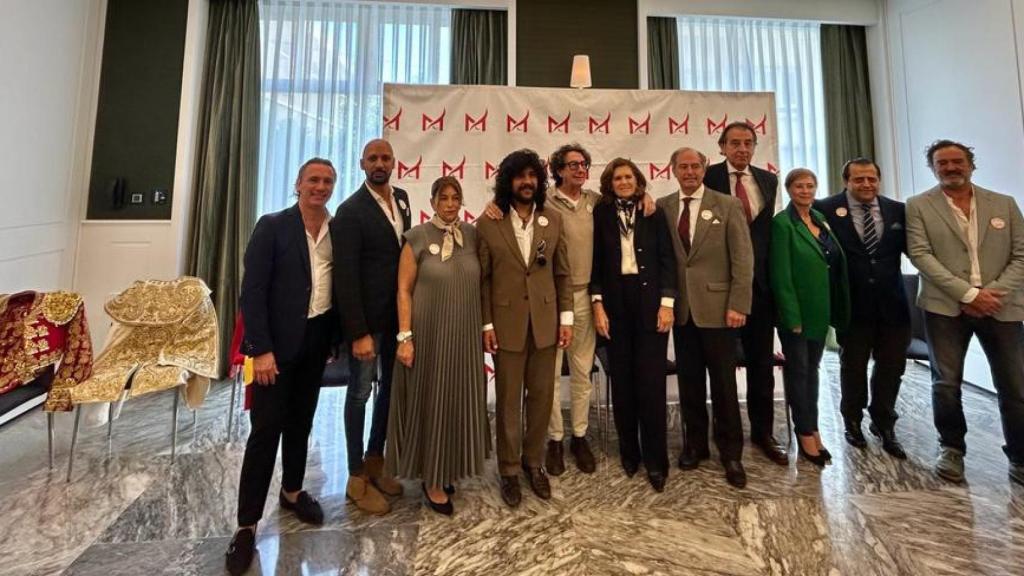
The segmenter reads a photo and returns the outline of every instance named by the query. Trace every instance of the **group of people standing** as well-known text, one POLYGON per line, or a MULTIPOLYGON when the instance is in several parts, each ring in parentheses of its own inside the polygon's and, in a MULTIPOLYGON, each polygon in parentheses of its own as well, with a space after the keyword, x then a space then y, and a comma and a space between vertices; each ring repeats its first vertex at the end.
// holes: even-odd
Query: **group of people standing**
POLYGON ((750 441, 772 462, 788 466, 789 456, 774 436, 774 331, 781 338, 785 389, 802 459, 824 467, 831 457, 818 432, 818 368, 829 327, 834 328, 841 346, 842 412, 847 442, 865 448, 861 422, 866 408, 884 450, 898 459, 907 457, 895 434, 896 402, 911 330, 900 262, 904 252, 921 272, 920 306, 926 311, 940 452, 935 470, 949 480, 962 481, 966 426, 959 400, 964 357, 971 334, 978 334, 990 361, 1000 402, 1012 479, 1024 483, 1024 366, 1020 346, 1024 316, 1024 222, 1013 198, 972 186, 973 152, 951 140, 936 142, 926 156, 941 184, 905 205, 880 195, 880 169, 871 159, 853 159, 843 168, 844 192, 816 201, 817 176, 807 169, 795 169, 783 180, 790 204, 776 215, 777 176, 751 165, 758 134, 744 122, 724 128, 718 145, 725 160, 712 166, 700 151, 683 146, 669 157, 679 190, 655 201, 638 166, 623 157, 610 161, 600 176, 600 191, 585 190, 592 158, 579 144, 562 145, 545 163, 530 149, 510 153, 498 166, 493 200, 475 226, 461 221, 463 189, 457 178, 441 177, 431 187, 432 220, 413 228, 408 194, 389 183, 396 160, 389 142, 374 139, 363 150, 364 185, 341 204, 332 220, 326 208, 337 177, 329 160, 311 158, 298 171, 295 206, 260 218, 246 251, 242 298, 244 353, 254 358, 255 374, 250 431, 240 479, 238 525, 225 559, 230 573, 248 568, 280 443, 283 469, 280 505, 308 523, 322 523, 321 505, 302 488, 306 451, 324 365, 334 341, 348 346, 351 374, 344 411, 349 474, 346 496, 362 511, 383 515, 403 489, 395 476, 419 480, 427 506, 450 516, 457 480, 480 474, 491 451, 483 353, 492 354, 495 369, 497 461, 502 499, 512 508, 522 501, 521 476, 542 500, 552 497, 548 474, 559 476, 566 468, 559 386, 563 353, 570 373, 569 452, 580 472, 593 473, 596 459, 587 441, 591 371, 599 338, 606 344, 621 467, 631 477, 643 466, 653 490, 663 491, 669 471, 666 417, 666 361, 669 333, 673 337, 684 426, 679 468, 693 470, 710 457, 713 437, 727 482, 740 489, 747 483, 736 369, 745 366, 750 441), (368 443, 364 445, 365 411, 377 383, 368 443), (868 384, 868 360, 876 361, 868 384))

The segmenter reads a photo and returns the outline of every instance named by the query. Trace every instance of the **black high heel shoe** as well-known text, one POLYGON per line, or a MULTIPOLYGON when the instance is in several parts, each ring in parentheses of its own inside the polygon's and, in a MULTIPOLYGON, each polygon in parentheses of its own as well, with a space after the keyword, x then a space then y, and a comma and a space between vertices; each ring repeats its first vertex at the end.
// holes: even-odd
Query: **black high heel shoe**
POLYGON ((805 451, 802 445, 800 445, 798 440, 798 446, 799 452, 802 458, 812 463, 820 468, 824 468, 830 459, 826 457, 826 453, 822 451, 817 455, 812 455, 805 451))
POLYGON ((436 503, 430 499, 425 483, 421 483, 421 486, 426 503, 433 511, 448 516, 452 516, 454 512, 454 508, 450 498, 445 503, 436 503))

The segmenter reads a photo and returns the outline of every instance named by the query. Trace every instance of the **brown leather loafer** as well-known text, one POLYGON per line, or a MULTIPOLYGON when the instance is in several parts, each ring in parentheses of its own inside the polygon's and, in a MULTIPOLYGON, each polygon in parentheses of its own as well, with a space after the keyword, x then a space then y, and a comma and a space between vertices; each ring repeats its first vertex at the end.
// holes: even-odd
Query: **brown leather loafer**
POLYGON ((542 468, 532 468, 524 465, 523 468, 533 492, 540 498, 546 500, 551 499, 551 492, 549 480, 547 476, 542 468))
POLYGON ((522 497, 518 477, 516 476, 500 476, 500 490, 503 501, 511 508, 515 508, 520 504, 522 497))

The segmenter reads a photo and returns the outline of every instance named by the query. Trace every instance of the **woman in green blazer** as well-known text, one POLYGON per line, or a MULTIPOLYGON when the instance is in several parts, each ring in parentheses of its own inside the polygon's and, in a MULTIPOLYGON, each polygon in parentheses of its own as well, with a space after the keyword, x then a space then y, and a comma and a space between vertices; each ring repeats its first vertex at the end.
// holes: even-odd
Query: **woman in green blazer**
POLYGON ((778 331, 786 361, 783 372, 786 393, 798 437, 800 453, 804 458, 821 467, 831 460, 830 454, 822 445, 818 428, 818 372, 829 325, 841 332, 845 329, 849 318, 849 300, 846 261, 841 248, 829 228, 823 215, 811 208, 817 187, 816 175, 809 170, 799 167, 788 174, 784 183, 791 200, 786 209, 775 216, 773 222, 770 261, 770 278, 778 315, 778 331))

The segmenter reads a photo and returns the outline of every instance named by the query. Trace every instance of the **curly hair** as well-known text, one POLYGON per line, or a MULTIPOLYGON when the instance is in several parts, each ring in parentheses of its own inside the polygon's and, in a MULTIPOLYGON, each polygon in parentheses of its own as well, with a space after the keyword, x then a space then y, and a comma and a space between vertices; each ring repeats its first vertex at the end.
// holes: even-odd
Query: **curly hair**
POLYGON ((583 148, 579 143, 570 143, 562 146, 552 153, 549 159, 548 164, 549 169, 556 188, 562 186, 562 179, 560 173, 567 165, 566 158, 569 153, 576 152, 583 156, 587 165, 590 166, 592 162, 592 158, 588 151, 583 148))
POLYGON ((537 187, 533 197, 536 208, 542 210, 546 199, 547 180, 543 164, 535 151, 528 149, 521 149, 506 156, 500 163, 495 179, 495 189, 494 202, 506 215, 511 208, 514 195, 512 180, 529 168, 533 168, 537 181, 537 187))
POLYGON ((929 145, 925 152, 928 168, 934 168, 934 156, 937 151, 944 148, 953 147, 957 148, 964 152, 971 168, 976 170, 975 159, 975 155, 972 148, 959 142, 947 139, 940 139, 929 145))
POLYGON ((636 190, 634 194, 634 198, 638 199, 643 197, 646 192, 647 181, 640 170, 631 160, 619 157, 609 162, 600 177, 600 190, 603 202, 610 202, 614 201, 616 197, 613 184, 613 178, 615 170, 623 166, 627 166, 632 170, 636 184, 636 190))

